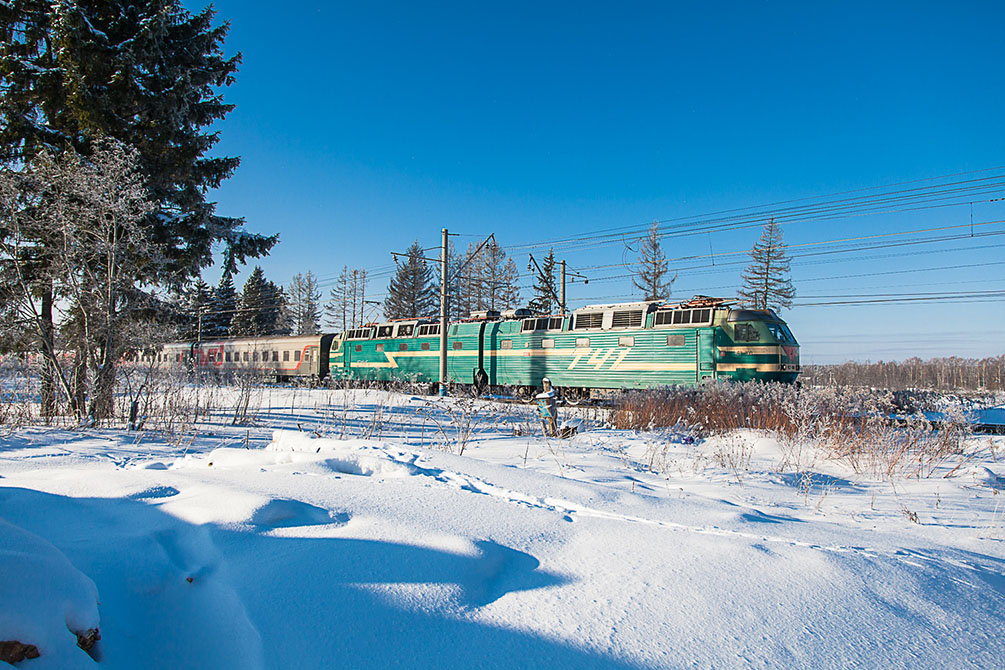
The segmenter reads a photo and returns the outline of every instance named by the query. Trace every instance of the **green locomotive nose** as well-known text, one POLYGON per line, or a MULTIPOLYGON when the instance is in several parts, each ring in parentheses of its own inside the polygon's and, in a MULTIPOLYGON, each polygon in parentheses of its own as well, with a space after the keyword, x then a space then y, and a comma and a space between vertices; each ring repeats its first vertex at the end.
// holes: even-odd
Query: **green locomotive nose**
POLYGON ((733 377, 739 380, 758 378, 784 382, 793 382, 800 372, 799 345, 785 322, 773 310, 734 309, 728 314, 726 334, 732 336, 732 342, 718 348, 725 362, 719 369, 731 372, 733 377))

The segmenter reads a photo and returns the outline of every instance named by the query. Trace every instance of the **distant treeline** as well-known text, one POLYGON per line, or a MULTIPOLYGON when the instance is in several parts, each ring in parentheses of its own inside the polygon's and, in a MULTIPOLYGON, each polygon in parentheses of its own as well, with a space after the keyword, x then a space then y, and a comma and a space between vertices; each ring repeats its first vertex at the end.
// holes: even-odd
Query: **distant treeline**
POLYGON ((916 389, 930 389, 949 390, 953 389, 999 391, 1005 389, 1005 355, 980 359, 954 357, 923 360, 916 357, 900 362, 849 362, 833 365, 805 365, 800 380, 803 384, 832 386, 837 385, 881 387, 893 390, 916 389))

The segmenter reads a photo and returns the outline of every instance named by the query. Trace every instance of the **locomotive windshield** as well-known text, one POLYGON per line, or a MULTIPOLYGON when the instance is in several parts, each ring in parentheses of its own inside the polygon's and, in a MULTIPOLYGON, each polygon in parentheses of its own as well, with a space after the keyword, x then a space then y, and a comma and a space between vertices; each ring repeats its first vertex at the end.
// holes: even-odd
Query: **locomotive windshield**
POLYGON ((783 323, 766 323, 767 327, 778 342, 795 344, 796 340, 787 326, 783 323))

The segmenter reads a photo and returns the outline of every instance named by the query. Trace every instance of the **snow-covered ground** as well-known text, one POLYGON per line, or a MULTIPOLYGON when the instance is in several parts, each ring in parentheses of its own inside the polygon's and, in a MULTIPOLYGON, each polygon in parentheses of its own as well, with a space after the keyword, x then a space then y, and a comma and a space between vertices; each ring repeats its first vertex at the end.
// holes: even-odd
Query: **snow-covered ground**
POLYGON ((170 433, 26 428, 0 438, 0 640, 36 644, 41 656, 19 663, 22 668, 88 668, 141 668, 674 668, 693 667, 934 668, 1001 667, 1005 647, 1005 437, 971 439, 966 458, 947 462, 928 477, 878 481, 826 458, 810 444, 792 444, 749 431, 703 441, 666 431, 634 433, 604 427, 602 413, 584 409, 579 434, 568 440, 544 439, 529 408, 385 393, 278 389, 259 390, 252 407, 254 426, 234 426, 222 411, 170 433), (88 654, 77 648, 77 635, 98 627, 102 638, 88 654))

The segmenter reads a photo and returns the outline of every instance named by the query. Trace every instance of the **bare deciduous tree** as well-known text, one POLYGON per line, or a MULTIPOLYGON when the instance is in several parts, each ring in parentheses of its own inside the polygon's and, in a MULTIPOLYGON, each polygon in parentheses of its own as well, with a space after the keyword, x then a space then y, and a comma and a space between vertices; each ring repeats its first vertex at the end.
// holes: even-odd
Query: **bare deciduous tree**
POLYGON ((57 157, 45 152, 20 170, 6 169, 0 172, 0 222, 0 248, 6 276, 14 289, 18 306, 40 341, 43 356, 79 419, 87 412, 93 420, 105 419, 111 414, 116 365, 124 350, 133 344, 127 336, 128 325, 139 303, 150 297, 141 292, 136 277, 155 275, 151 270, 165 261, 150 241, 152 237, 146 217, 154 209, 138 167, 138 153, 115 141, 102 141, 88 159, 68 150, 57 157), (54 308, 74 334, 77 353, 73 380, 60 365, 55 332, 49 327, 39 298, 51 285, 59 302, 54 308), (84 408, 82 388, 90 393, 90 408, 84 408))

